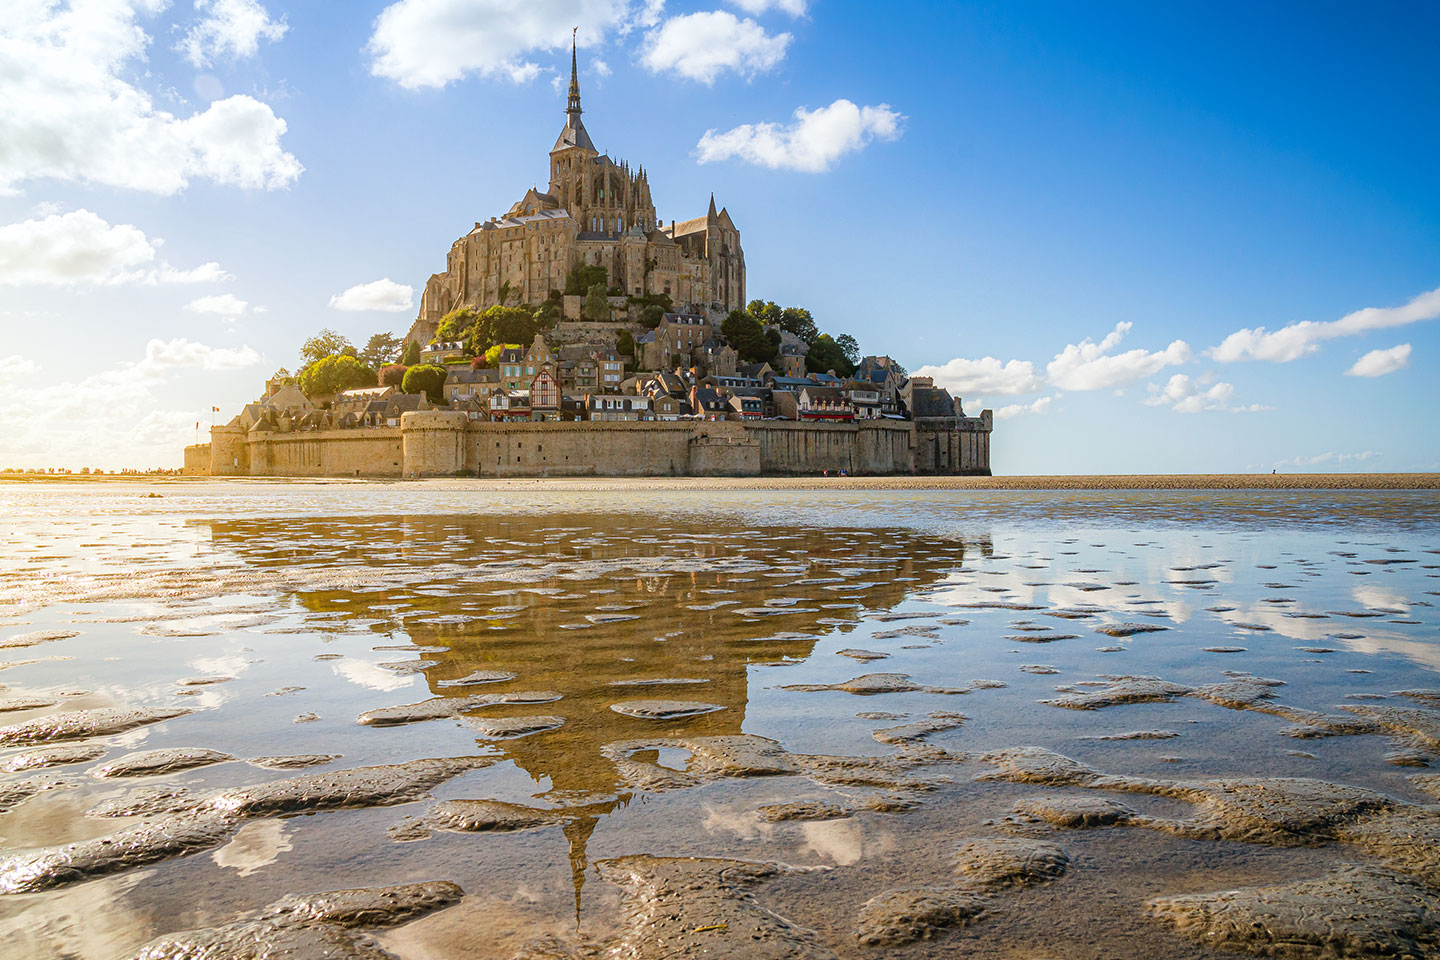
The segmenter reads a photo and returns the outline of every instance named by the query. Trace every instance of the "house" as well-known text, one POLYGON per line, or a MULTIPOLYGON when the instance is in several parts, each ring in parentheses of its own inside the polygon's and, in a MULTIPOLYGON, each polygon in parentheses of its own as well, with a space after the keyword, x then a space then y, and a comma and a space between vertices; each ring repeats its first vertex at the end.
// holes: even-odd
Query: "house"
POLYGON ((900 398, 910 418, 916 421, 926 421, 936 425, 948 425, 956 422, 956 404, 946 389, 935 387, 930 377, 911 377, 905 383, 900 392, 900 398))
POLYGON ((809 386, 800 391, 797 400, 797 412, 800 420, 810 422, 852 422, 855 418, 855 410, 841 389, 834 387, 809 386))
POLYGON ((457 341, 444 342, 440 341, 435 341, 421 348, 420 353, 421 364, 442 364, 447 361, 460 359, 464 357, 464 343, 457 341))
POLYGON ((793 378, 803 378, 806 373, 806 351, 800 344, 792 343, 781 343, 776 363, 783 376, 793 378))
POLYGON ((758 395, 732 394, 728 398, 728 404, 732 416, 742 420, 758 420, 764 417, 764 402, 758 395))
POLYGON ((494 393, 490 399, 490 420, 495 421, 528 421, 532 419, 530 394, 528 390, 511 390, 494 393))
POLYGON ((535 374, 533 369, 526 375, 525 370, 525 350, 518 345, 506 344, 499 354, 497 365, 500 372, 500 384, 505 391, 514 391, 528 384, 535 374))
POLYGON ((612 394, 586 396, 587 420, 603 422, 618 422, 648 420, 653 419, 650 403, 650 398, 642 396, 632 396, 612 394))
POLYGON ((542 366, 531 382, 529 391, 532 421, 555 421, 560 419, 561 392, 559 383, 547 367, 542 366))
POLYGON ((867 380, 852 380, 846 382, 843 389, 846 397, 855 411, 855 419, 879 419, 882 415, 881 393, 874 384, 867 380))
POLYGON ((452 406, 464 401, 475 400, 488 408, 488 399, 490 395, 502 389, 499 370, 491 368, 472 368, 456 365, 448 369, 446 379, 442 388, 442 395, 445 401, 452 406))
POLYGON ((599 368, 599 387, 605 392, 618 392, 625 378, 625 363, 623 357, 614 351, 602 350, 594 353, 594 358, 599 368))
POLYGON ((643 349, 637 341, 637 348, 642 350, 641 362, 649 369, 666 369, 676 364, 688 366, 694 358, 695 353, 713 334, 713 328, 705 317, 692 314, 665 313, 653 332, 653 337, 646 337, 643 349))
POLYGON ((657 393, 647 398, 652 408, 654 419, 660 421, 676 421, 690 414, 690 408, 685 401, 664 393, 657 393))
POLYGON ((691 388, 689 398, 691 407, 695 416, 713 420, 724 419, 730 411, 728 400, 717 391, 707 387, 697 385, 691 388))
POLYGON ((775 369, 768 363, 761 363, 757 364, 737 364, 735 371, 736 376, 756 381, 759 385, 764 386, 768 385, 769 380, 776 375, 775 369))
POLYGON ((771 391, 771 403, 773 414, 776 418, 795 421, 800 419, 798 401, 798 392, 791 389, 777 389, 771 391))

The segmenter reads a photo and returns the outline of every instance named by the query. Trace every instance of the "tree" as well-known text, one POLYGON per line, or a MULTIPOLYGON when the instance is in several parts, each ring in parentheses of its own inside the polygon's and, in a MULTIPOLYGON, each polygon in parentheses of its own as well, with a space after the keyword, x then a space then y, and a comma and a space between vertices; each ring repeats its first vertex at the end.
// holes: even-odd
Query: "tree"
POLYGON ((369 339, 364 349, 359 352, 359 358, 368 366, 378 369, 388 364, 392 364, 398 357, 401 341, 390 332, 374 333, 369 339))
POLYGON ((338 393, 343 390, 377 385, 377 376, 375 371, 361 363, 357 358, 342 354, 323 357, 307 365, 300 373, 298 379, 302 392, 311 397, 338 393))
POLYGON ((472 334, 474 328, 480 316, 475 310, 468 308, 458 308, 445 314, 438 325, 435 340, 441 342, 454 342, 467 340, 472 334))
POLYGON ((653 304, 647 306, 642 310, 639 322, 648 329, 654 330, 659 325, 663 318, 666 311, 659 305, 653 304))
POLYGON ((780 318, 777 324, 780 328, 798 337, 809 345, 821 334, 810 311, 800 307, 786 307, 781 312, 780 318))
MULTIPOLYGON (((538 330, 538 326, 532 310, 518 307, 492 306, 482 315, 480 323, 476 327, 476 339, 484 341, 482 349, 488 349, 496 343, 515 343, 530 344, 538 330)), ((476 354, 484 352, 477 345, 476 354)))
POLYGON ((420 363, 420 347, 419 342, 411 339, 406 346, 403 352, 400 362, 408 367, 420 363))
POLYGON ((628 331, 622 331, 618 337, 617 348, 618 353, 629 356, 634 357, 636 345, 632 334, 628 331))
POLYGON ((608 273, 605 267, 597 265, 581 265, 574 269, 567 275, 564 294, 582 296, 586 295, 591 287, 598 283, 605 287, 608 283, 608 273))
POLYGON ((347 347, 353 349, 351 342, 344 336, 328 328, 324 328, 314 336, 304 342, 300 351, 302 362, 302 366, 332 356, 342 353, 347 347))
POLYGON ((587 292, 582 315, 591 320, 608 320, 611 316, 611 311, 603 283, 596 283, 589 288, 587 292))
POLYGON ((806 368, 809 373, 821 373, 833 370, 839 377, 849 377, 854 371, 854 366, 845 355, 844 350, 838 342, 827 334, 820 334, 810 345, 809 351, 806 356, 806 368))
POLYGON ((847 360, 853 365, 857 365, 861 358, 858 341, 851 334, 842 334, 836 338, 836 343, 840 346, 843 353, 847 360))
POLYGON ((297 379, 287 368, 281 367, 268 379, 277 382, 283 386, 297 384, 297 379))
POLYGON ((380 368, 378 372, 378 385, 383 386, 393 386, 403 389, 403 379, 408 367, 402 364, 390 364, 380 368))
POLYGON ((432 403, 441 404, 443 397, 443 387, 447 374, 444 367, 434 364, 425 364, 410 367, 403 376, 402 389, 404 393, 425 393, 432 403))
POLYGON ((721 333, 735 350, 743 362, 752 363, 762 363, 774 360, 778 352, 778 335, 772 336, 749 311, 735 310, 721 324, 721 333))

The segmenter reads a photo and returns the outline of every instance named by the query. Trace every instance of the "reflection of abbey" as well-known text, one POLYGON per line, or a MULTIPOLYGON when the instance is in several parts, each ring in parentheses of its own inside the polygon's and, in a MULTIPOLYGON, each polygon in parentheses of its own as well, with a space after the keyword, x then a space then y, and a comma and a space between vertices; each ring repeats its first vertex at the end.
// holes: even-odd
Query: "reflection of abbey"
POLYGON ((431 276, 424 290, 419 316, 407 339, 428 344, 445 314, 461 306, 482 310, 501 303, 539 303, 564 286, 567 274, 577 266, 604 266, 612 284, 629 296, 664 295, 697 311, 721 317, 745 306, 745 262, 738 231, 725 208, 717 211, 712 195, 706 216, 666 224, 658 219, 646 172, 598 152, 584 125, 574 51, 565 125, 549 154, 549 186, 544 193, 533 187, 502 217, 480 223, 451 246, 445 272, 431 276))

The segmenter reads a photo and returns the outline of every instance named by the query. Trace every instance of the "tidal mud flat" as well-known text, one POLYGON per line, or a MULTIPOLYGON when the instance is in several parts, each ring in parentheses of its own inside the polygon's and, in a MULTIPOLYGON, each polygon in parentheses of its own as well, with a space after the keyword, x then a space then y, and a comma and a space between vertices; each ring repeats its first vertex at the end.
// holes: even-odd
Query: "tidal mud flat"
POLYGON ((1438 957, 1440 946, 1440 496, 1429 490, 1084 491, 568 488, 254 483, 7 485, 0 496, 10 523, 0 568, 0 948, 5 958, 243 958, 261 942, 280 955, 378 958, 945 957, 1041 958, 1438 957))

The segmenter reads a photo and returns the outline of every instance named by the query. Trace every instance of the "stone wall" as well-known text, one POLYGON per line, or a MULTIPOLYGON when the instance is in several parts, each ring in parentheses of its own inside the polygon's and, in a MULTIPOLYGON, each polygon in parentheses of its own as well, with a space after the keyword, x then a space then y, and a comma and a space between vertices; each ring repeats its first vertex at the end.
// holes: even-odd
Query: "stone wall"
POLYGON ((933 422, 873 421, 845 424, 823 424, 782 421, 738 422, 476 422, 449 410, 404 413, 399 428, 246 434, 240 427, 213 427, 211 444, 186 448, 185 471, 191 475, 418 477, 723 476, 848 474, 852 475, 989 473, 989 417, 933 422))
POLYGON ((317 476, 402 477, 402 428, 378 428, 286 433, 266 433, 252 436, 247 443, 251 476, 275 476, 296 477, 317 476))

